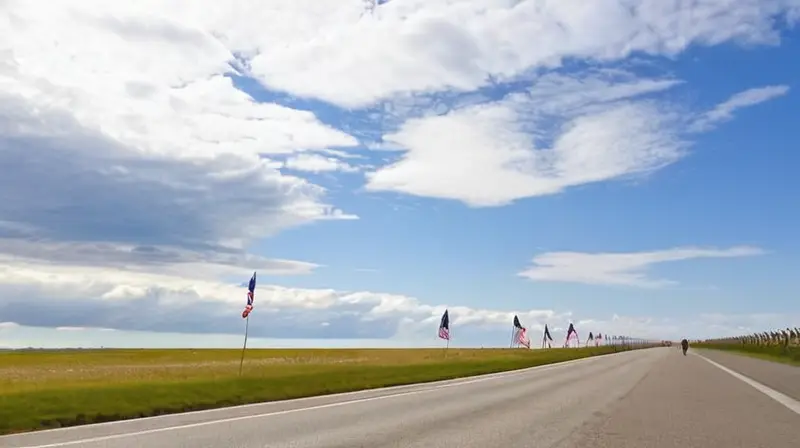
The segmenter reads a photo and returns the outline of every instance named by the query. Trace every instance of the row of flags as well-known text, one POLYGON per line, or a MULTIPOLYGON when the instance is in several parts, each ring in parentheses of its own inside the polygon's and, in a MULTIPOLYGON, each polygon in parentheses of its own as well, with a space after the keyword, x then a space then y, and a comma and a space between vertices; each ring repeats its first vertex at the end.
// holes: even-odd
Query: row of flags
MULTIPOLYGON (((527 334, 527 330, 521 323, 516 314, 513 319, 512 345, 524 346, 530 348, 530 340, 527 334)), ((445 310, 440 321, 438 334, 439 338, 450 341, 450 326, 449 311, 445 310)), ((566 335, 564 346, 567 347, 571 341, 581 341, 573 323, 570 323, 566 335)), ((550 349, 553 339, 547 324, 545 324, 542 342, 542 347, 546 344, 550 349)), ((599 332, 596 336, 590 331, 587 341, 587 346, 591 341, 598 345, 603 339, 603 335, 599 332)))
MULTIPOLYGON (((513 319, 512 346, 515 344, 530 348, 530 340, 527 334, 527 329, 521 323, 516 314, 513 319)), ((254 272, 248 284, 247 298, 246 305, 242 313, 242 318, 247 320, 254 307, 254 299, 256 284, 256 272, 254 272)), ((438 337, 449 342, 451 337, 450 332, 450 325, 449 312, 446 308, 441 318, 438 333, 438 337)), ((570 323, 567 332, 565 343, 565 347, 569 345, 570 341, 575 340, 580 341, 577 331, 572 323, 570 323)), ((550 348, 550 344, 553 340, 547 325, 545 325, 543 336, 543 347, 546 343, 550 348)), ((599 332, 596 336, 590 331, 587 341, 587 346, 590 341, 594 341, 597 346, 604 336, 599 332)))

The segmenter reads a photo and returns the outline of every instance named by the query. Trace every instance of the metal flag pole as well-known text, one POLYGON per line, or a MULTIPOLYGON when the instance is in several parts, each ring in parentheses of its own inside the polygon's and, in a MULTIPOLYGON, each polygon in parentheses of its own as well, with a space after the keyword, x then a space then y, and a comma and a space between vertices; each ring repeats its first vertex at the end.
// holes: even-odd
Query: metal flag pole
POLYGON ((256 272, 254 272, 250 280, 248 285, 247 300, 247 304, 244 311, 242 313, 242 317, 246 319, 246 323, 244 339, 240 362, 239 376, 243 375, 242 374, 243 366, 243 362, 245 354, 248 335, 249 325, 249 316, 253 308, 254 295, 255 291, 256 283, 256 272))
POLYGON ((245 357, 245 351, 247 342, 249 325, 249 314, 246 319, 246 325, 244 339, 243 347, 242 349, 240 363, 239 376, 243 375, 242 374, 244 355, 245 357))

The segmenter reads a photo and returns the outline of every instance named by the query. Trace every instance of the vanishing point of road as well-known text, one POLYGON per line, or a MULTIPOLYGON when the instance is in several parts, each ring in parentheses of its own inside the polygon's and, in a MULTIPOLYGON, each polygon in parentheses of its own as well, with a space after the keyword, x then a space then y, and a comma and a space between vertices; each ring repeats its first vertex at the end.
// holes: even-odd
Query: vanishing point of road
POLYGON ((684 356, 675 348, 657 348, 609 355, 519 371, 449 381, 149 418, 0 437, 0 447, 64 447, 119 448, 123 447, 250 448, 445 448, 551 448, 766 448, 797 446, 800 436, 800 368, 720 352, 704 351, 684 356))

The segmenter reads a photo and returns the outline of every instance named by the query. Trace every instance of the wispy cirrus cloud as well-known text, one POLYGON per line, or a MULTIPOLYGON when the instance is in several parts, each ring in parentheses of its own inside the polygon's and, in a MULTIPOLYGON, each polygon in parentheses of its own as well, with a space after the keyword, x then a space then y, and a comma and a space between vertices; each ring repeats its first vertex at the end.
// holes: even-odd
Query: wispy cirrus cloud
POLYGON ((775 98, 785 95, 789 92, 789 86, 783 85, 772 85, 763 87, 753 88, 734 94, 727 100, 717 105, 711 110, 701 114, 691 126, 691 130, 696 131, 704 131, 712 129, 717 125, 730 120, 734 118, 734 112, 740 109, 757 105, 775 98))
POLYGON ((536 281, 549 282, 567 282, 600 285, 617 285, 650 288, 656 288, 675 284, 675 281, 653 278, 647 275, 648 268, 661 263, 683 261, 704 258, 728 258, 757 256, 767 252, 757 247, 741 246, 726 249, 687 247, 645 252, 615 253, 549 252, 534 257, 532 266, 517 275, 536 281))

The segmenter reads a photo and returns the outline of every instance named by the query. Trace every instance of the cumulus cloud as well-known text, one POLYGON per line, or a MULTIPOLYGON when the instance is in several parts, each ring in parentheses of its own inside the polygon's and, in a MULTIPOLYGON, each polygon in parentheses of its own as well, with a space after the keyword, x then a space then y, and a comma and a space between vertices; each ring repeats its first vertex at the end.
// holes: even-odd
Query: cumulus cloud
POLYGON ((648 252, 614 253, 548 252, 532 258, 533 265, 517 275, 536 281, 561 282, 569 282, 600 285, 621 285, 652 288, 675 284, 670 280, 650 278, 647 274, 647 269, 655 264, 703 258, 725 258, 754 256, 763 254, 764 250, 754 247, 742 246, 725 249, 687 247, 648 252))
MULTIPOLYGON (((180 272, 174 274, 164 269, 135 271, 104 266, 74 266, 47 264, 34 261, 0 261, 0 313, 6 320, 28 326, 93 328, 101 327, 125 330, 195 333, 239 333, 241 321, 240 313, 244 305, 244 291, 242 287, 180 272)), ((255 310, 259 318, 250 329, 254 336, 307 338, 387 338, 430 334, 447 305, 428 305, 408 296, 367 291, 339 291, 328 289, 308 289, 259 284, 256 291, 255 310)), ((449 306, 454 325, 487 330, 504 329, 511 323, 514 312, 456 306, 449 306)), ((568 319, 568 314, 547 310, 520 310, 517 314, 534 328, 550 321, 568 319)))
POLYGON ((148 14, 141 10, 113 10, 91 2, 64 3, 44 11, 29 2, 4 2, 10 26, 0 31, 0 114, 0 218, 3 254, 57 261, 67 255, 47 249, 55 244, 70 243, 70 257, 84 256, 81 264, 103 259, 132 266, 158 262, 164 257, 188 257, 210 269, 224 265, 263 269, 272 273, 310 271, 312 263, 264 260, 243 252, 253 239, 273 235, 286 228, 322 220, 357 218, 324 202, 325 189, 302 178, 281 173, 269 156, 356 145, 355 137, 321 123, 313 113, 270 103, 260 103, 235 87, 229 75, 237 56, 208 30, 199 28, 181 15, 148 14), (120 246, 129 254, 121 258, 120 246), (16 245, 9 238, 23 238, 16 245))

